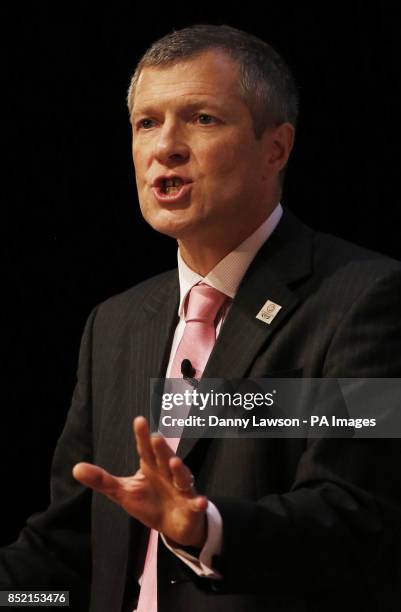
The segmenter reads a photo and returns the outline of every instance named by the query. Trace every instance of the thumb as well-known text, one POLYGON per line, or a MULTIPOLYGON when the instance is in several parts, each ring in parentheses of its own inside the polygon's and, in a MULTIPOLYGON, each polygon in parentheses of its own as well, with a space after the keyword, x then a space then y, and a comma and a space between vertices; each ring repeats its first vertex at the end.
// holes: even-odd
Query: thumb
POLYGON ((91 464, 82 462, 75 465, 72 472, 74 478, 82 484, 97 491, 107 494, 113 494, 119 487, 119 483, 117 478, 98 466, 91 464))

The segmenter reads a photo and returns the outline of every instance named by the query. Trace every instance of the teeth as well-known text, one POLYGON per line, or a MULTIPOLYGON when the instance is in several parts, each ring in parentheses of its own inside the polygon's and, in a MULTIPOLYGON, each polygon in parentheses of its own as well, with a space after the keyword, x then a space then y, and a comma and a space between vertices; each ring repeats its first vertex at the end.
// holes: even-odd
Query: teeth
POLYGON ((167 187, 178 186, 182 184, 182 180, 180 178, 176 177, 173 177, 175 178, 165 180, 164 183, 165 187, 167 187))
POLYGON ((173 193, 177 193, 180 189, 183 183, 183 182, 180 178, 176 177, 169 179, 165 179, 163 183, 163 192, 167 194, 173 193))
POLYGON ((173 186, 171 187, 166 187, 164 191, 166 194, 170 194, 177 193, 180 191, 180 188, 173 186))

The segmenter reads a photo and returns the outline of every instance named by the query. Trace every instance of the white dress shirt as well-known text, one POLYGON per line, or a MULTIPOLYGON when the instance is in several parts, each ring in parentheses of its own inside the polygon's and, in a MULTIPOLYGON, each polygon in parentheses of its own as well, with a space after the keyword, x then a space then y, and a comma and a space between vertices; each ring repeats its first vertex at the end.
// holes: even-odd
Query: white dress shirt
MULTIPOLYGON (((187 296, 192 287, 201 281, 217 289, 232 299, 235 297, 238 287, 248 268, 258 251, 275 229, 281 218, 283 211, 280 202, 265 221, 244 241, 226 256, 204 277, 191 270, 184 262, 178 249, 178 267, 180 290, 180 299, 178 312, 179 321, 174 334, 166 377, 169 377, 177 348, 184 332, 185 324, 184 304, 187 296)), ((222 517, 214 504, 209 501, 206 512, 208 525, 207 538, 198 558, 189 554, 184 550, 171 545, 161 533, 161 537, 166 546, 198 575, 216 579, 221 577, 219 573, 212 568, 212 555, 218 555, 221 551, 223 527, 222 517)), ((230 306, 230 301, 227 301, 227 307, 223 309, 216 327, 216 338, 219 333, 230 306)))

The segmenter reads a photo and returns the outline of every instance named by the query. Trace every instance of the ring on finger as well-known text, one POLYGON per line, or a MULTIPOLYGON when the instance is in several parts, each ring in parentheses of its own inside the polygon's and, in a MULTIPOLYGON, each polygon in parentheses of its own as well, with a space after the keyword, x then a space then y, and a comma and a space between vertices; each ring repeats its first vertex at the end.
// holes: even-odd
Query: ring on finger
POLYGON ((191 479, 190 484, 185 487, 181 487, 173 478, 173 486, 178 490, 181 492, 187 492, 191 491, 194 487, 195 479, 192 473, 191 475, 191 479))

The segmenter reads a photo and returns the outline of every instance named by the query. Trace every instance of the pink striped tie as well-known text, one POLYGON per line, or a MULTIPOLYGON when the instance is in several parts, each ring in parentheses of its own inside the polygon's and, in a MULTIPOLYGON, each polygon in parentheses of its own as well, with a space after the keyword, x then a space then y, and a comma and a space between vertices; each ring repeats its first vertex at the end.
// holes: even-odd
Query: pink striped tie
MULTIPOLYGON (((201 377, 216 340, 216 331, 215 324, 216 316, 226 300, 227 296, 214 288, 202 283, 194 286, 189 293, 185 313, 186 323, 183 335, 175 354, 170 374, 170 378, 182 378, 181 369, 181 364, 184 359, 189 359, 196 372, 194 376, 197 380, 201 377)), ((137 608, 137 612, 157 612, 157 559, 158 531, 151 529, 150 534, 142 579, 139 599, 137 608)), ((166 438, 167 443, 175 453, 178 448, 179 438, 166 438)))

